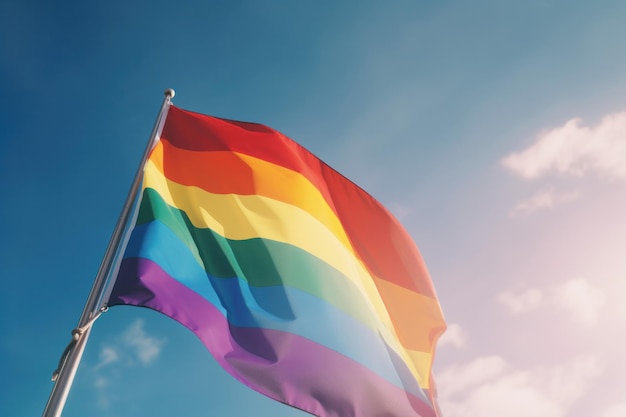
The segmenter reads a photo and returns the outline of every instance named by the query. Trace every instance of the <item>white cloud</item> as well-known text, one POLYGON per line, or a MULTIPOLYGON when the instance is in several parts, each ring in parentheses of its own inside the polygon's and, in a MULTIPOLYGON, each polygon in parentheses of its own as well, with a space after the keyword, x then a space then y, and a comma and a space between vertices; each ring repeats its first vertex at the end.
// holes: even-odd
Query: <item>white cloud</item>
POLYGON ((117 340, 110 342, 100 350, 98 363, 91 370, 94 375, 92 381, 98 400, 97 402, 100 407, 107 408, 113 400, 110 396, 109 388, 110 384, 110 378, 115 378, 114 367, 106 368, 107 366, 115 363, 127 367, 131 367, 135 365, 137 361, 144 365, 148 365, 157 359, 166 340, 153 337, 146 333, 143 320, 137 319, 128 326, 117 340))
POLYGON ((589 379, 594 378, 601 374, 602 370, 599 360, 595 356, 589 355, 583 355, 566 364, 561 364, 545 371, 542 369, 535 372, 537 376, 546 382, 546 390, 555 401, 565 404, 571 404, 583 395, 591 386, 589 379))
POLYGON ((515 294, 510 291, 504 291, 498 295, 498 301, 506 307, 508 311, 514 314, 520 314, 534 309, 538 307, 543 299, 543 294, 541 290, 532 288, 518 294, 515 294))
POLYGON ((579 197, 580 193, 576 192, 564 193, 556 193, 553 191, 549 190, 535 193, 533 196, 517 204, 511 211, 511 216, 521 215, 527 215, 541 209, 548 208, 552 208, 559 204, 572 201, 579 197))
POLYGON ((437 347, 440 348, 448 346, 452 346, 457 348, 461 348, 466 346, 467 342, 467 334, 461 326, 457 324, 448 324, 447 328, 444 334, 442 335, 437 344, 437 347))
POLYGON ((99 356, 99 361, 95 368, 97 369, 119 361, 119 354, 116 348, 110 346, 106 346, 101 349, 99 356))
POLYGON ((134 352, 141 363, 148 364, 155 360, 160 353, 161 349, 165 342, 163 339, 158 339, 148 335, 143 328, 143 320, 138 319, 130 325, 123 335, 123 341, 125 345, 134 348, 134 352))
POLYGON ((440 391, 439 395, 441 399, 452 396, 456 394, 464 392, 483 382, 502 375, 509 366, 503 358, 495 356, 481 357, 466 365, 452 365, 443 371, 437 374, 437 385, 440 391))
POLYGON ((105 388, 109 385, 109 380, 103 377, 99 377, 94 380, 94 386, 100 389, 105 388))
POLYGON ((518 417, 536 416, 549 417, 558 417, 563 414, 561 406, 547 397, 538 389, 533 384, 532 378, 529 372, 521 372, 517 371, 503 376, 496 380, 479 386, 468 395, 457 415, 461 417, 493 417, 497 416, 518 417))
POLYGON ((110 400, 107 394, 107 388, 109 385, 109 381, 106 377, 99 376, 93 380, 93 384, 97 391, 97 395, 98 399, 97 404, 102 408, 107 408, 110 404, 110 400))
POLYGON ((594 380, 602 371, 594 356, 579 357, 568 363, 548 368, 544 367, 527 370, 516 370, 502 358, 498 356, 491 356, 476 359, 466 365, 454 365, 440 373, 438 378, 439 400, 443 413, 446 417, 526 417, 530 416, 553 417, 564 417, 569 408, 593 386, 594 380))
POLYGON ((616 404, 609 407, 604 413, 599 416, 601 417, 622 417, 626 416, 626 403, 622 403, 620 404, 616 404))
POLYGON ((600 289, 591 285, 588 281, 583 278, 574 278, 555 288, 554 296, 557 306, 568 313, 572 318, 581 324, 586 325, 592 325, 597 323, 606 298, 605 293, 600 289))
POLYGON ((616 318, 622 319, 626 319, 626 304, 625 304, 621 302, 617 302, 619 303, 614 303, 613 308, 614 314, 616 318))
POLYGON ((554 286, 545 291, 534 288, 517 293, 509 290, 501 292, 497 297, 497 301, 503 305, 510 313, 515 314, 525 313, 546 306, 562 311, 572 320, 578 324, 590 326, 597 324, 599 320, 607 298, 605 291, 591 284, 588 280, 578 277, 554 286))
POLYGON ((510 154, 501 161, 503 165, 525 178, 532 179, 551 171, 567 174, 581 176, 591 172, 612 178, 626 179, 626 111, 605 116, 598 125, 592 128, 582 125, 582 120, 577 118, 567 121, 564 125, 542 133, 534 144, 528 148, 520 152, 510 154))
POLYGON ((121 362, 127 366, 132 366, 137 360, 141 363, 145 365, 149 364, 158 358, 162 348, 165 343, 165 339, 158 339, 147 334, 144 328, 144 323, 142 319, 137 319, 128 326, 121 335, 121 338, 114 342, 110 342, 105 346, 101 348, 99 355, 99 361, 93 368, 94 372, 111 364, 121 362))

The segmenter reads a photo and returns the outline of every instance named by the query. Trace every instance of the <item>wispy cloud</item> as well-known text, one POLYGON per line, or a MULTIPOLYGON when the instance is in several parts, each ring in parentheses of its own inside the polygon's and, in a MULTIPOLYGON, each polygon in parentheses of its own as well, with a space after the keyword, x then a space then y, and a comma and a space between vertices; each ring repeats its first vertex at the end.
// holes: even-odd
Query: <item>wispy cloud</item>
POLYGON ((534 289, 528 289, 520 293, 514 293, 511 291, 504 291, 498 295, 498 301, 506 307, 508 311, 514 314, 519 314, 537 308, 543 299, 544 296, 541 290, 533 288, 534 289))
POLYGON ((448 417, 526 417, 532 415, 547 417, 564 417, 571 405, 585 394, 594 385, 594 381, 603 371, 597 359, 593 356, 580 356, 570 362, 550 367, 544 367, 525 370, 516 369, 500 356, 479 357, 467 364, 451 366, 438 374, 439 400, 444 414, 448 417))
POLYGON ((98 405, 102 408, 107 408, 110 404, 110 399, 107 393, 107 388, 109 385, 109 381, 106 377, 98 376, 93 380, 93 384, 97 391, 98 405))
POLYGON ((138 319, 130 325, 123 335, 123 341, 124 345, 133 349, 135 355, 142 364, 148 364, 154 361, 158 357, 165 342, 165 339, 158 339, 147 334, 144 329, 144 324, 143 320, 138 319))
POLYGON ((132 365, 137 361, 144 365, 148 365, 157 359, 166 340, 157 338, 150 335, 144 330, 144 321, 138 318, 128 326, 117 340, 110 342, 101 348, 99 356, 99 363, 93 368, 96 370, 117 362, 122 362, 127 365, 132 365))
POLYGON ((461 365, 457 364, 452 365, 437 374, 437 383, 440 388, 440 396, 442 399, 466 392, 479 384, 483 383, 496 377, 508 370, 509 366, 503 358, 496 355, 477 358, 469 363, 461 365))
POLYGON ((542 209, 552 208, 562 203, 568 202, 577 199, 581 194, 577 192, 563 193, 557 193, 551 190, 536 192, 533 196, 519 203, 511 210, 510 215, 514 217, 518 215, 527 215, 542 209))
POLYGON ((95 368, 96 369, 100 368, 119 361, 119 354, 116 347, 111 346, 105 346, 101 348, 99 356, 99 361, 95 368))
POLYGON ((498 294, 497 301, 505 307, 507 311, 513 314, 522 314, 543 307, 552 308, 566 313, 567 317, 580 325, 590 326, 597 324, 605 305, 606 295, 604 290, 591 284, 586 278, 578 277, 550 287, 544 290, 536 288, 527 289, 520 292, 507 290, 498 294))
POLYGON ((545 389, 549 393, 551 398, 561 404, 571 404, 583 396, 586 391, 595 384, 591 380, 603 374, 603 369, 600 358, 594 355, 580 355, 569 362, 556 365, 550 368, 539 368, 533 371, 534 374, 545 382, 545 389))
POLYGON ((591 172, 610 178, 626 179, 626 111, 605 116, 597 126, 591 127, 584 126, 582 120, 578 118, 571 119, 561 126, 548 130, 541 134, 533 145, 523 151, 510 154, 501 161, 504 166, 526 179, 537 178, 549 172, 556 172, 565 174, 581 176, 591 172))
POLYGON ((593 325, 597 323, 606 299, 605 293, 599 288, 592 286, 588 281, 583 278, 574 278, 555 288, 554 298, 558 307, 565 311, 574 319, 583 325, 593 325))
POLYGON ((101 347, 99 355, 99 362, 90 370, 94 373, 93 384, 98 400, 98 405, 103 408, 109 407, 111 400, 108 389, 110 380, 115 378, 115 373, 107 372, 114 363, 119 366, 132 367, 139 363, 143 365, 148 365, 154 362, 158 358, 163 347, 167 339, 160 339, 149 335, 144 328, 144 321, 139 318, 130 324, 117 338, 108 342, 105 346, 101 347))
POLYGON ((458 324, 453 323, 448 325, 446 331, 439 340, 437 344, 438 348, 449 346, 458 348, 462 348, 466 346, 467 342, 467 334, 465 330, 458 324))
POLYGON ((626 403, 622 403, 621 404, 617 404, 610 406, 602 415, 601 413, 601 417, 622 417, 626 416, 626 403))

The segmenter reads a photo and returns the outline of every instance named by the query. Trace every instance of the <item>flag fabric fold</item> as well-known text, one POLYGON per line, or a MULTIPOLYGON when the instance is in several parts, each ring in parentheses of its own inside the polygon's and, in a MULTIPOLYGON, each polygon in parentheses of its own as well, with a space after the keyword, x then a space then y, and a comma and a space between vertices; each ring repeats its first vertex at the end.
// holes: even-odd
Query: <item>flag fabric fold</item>
POLYGON ((149 307, 176 320, 196 334, 219 363, 240 382, 269 397, 321 417, 438 416, 432 370, 436 342, 446 326, 429 274, 415 245, 398 221, 375 199, 292 140, 263 125, 227 120, 194 113, 171 106, 160 137, 145 166, 139 211, 107 304, 149 307))

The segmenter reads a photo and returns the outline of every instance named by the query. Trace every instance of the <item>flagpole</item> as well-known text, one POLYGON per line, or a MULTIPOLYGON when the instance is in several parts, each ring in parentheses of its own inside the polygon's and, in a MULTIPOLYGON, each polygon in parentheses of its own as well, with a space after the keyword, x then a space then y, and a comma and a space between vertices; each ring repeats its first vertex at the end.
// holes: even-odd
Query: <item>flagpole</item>
POLYGON ((106 288, 107 282, 110 277, 118 251, 126 230, 128 221, 131 216, 141 182, 144 166, 151 151, 161 132, 171 101, 175 94, 174 89, 168 89, 164 92, 165 96, 150 137, 118 220, 95 279, 76 329, 72 333, 72 340, 64 353, 58 368, 53 375, 54 385, 43 413, 42 417, 60 417, 85 348, 91 329, 91 325, 105 307, 101 305, 106 288))

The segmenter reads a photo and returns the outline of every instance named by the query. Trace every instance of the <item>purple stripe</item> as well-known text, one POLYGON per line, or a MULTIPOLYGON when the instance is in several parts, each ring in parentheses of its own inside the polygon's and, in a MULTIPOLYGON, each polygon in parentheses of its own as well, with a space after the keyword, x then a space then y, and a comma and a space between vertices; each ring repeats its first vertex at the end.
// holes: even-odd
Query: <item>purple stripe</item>
POLYGON ((225 370, 247 386, 273 399, 322 417, 357 417, 408 416, 435 417, 434 411, 420 399, 395 386, 358 363, 330 349, 294 334, 274 330, 232 326, 218 309, 202 297, 165 273, 158 265, 148 260, 135 258, 123 260, 118 278, 109 301, 109 305, 127 304, 148 307, 173 318, 195 333, 225 370))

